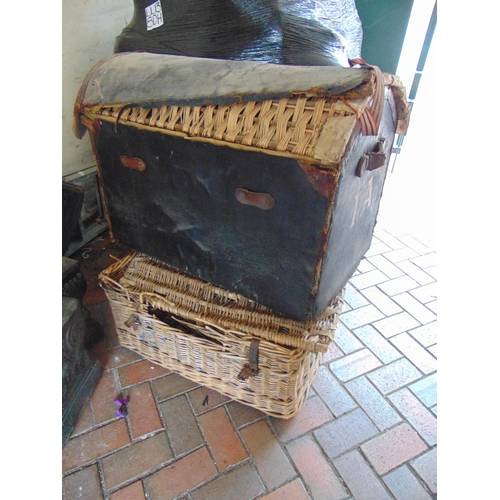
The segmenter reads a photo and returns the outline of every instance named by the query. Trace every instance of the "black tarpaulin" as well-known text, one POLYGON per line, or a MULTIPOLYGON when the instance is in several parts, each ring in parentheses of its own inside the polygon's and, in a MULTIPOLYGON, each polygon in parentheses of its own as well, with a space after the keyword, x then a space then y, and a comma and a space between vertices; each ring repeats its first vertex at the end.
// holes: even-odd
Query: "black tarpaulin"
POLYGON ((335 65, 348 67, 348 59, 361 56, 362 28, 354 0, 302 0, 298 1, 284 0, 178 0, 174 1, 160 0, 134 0, 134 15, 132 20, 116 39, 114 52, 143 51, 166 54, 238 60, 249 60, 279 64, 304 65, 335 65))

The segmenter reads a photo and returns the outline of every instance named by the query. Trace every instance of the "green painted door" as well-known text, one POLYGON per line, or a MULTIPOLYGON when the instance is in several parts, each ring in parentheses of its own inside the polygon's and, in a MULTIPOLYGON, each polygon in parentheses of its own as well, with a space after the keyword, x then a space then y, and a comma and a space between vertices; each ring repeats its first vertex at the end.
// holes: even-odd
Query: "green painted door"
POLYGON ((382 71, 396 74, 398 64, 414 0, 356 0, 356 4, 363 29, 362 58, 369 64, 378 66, 382 71))

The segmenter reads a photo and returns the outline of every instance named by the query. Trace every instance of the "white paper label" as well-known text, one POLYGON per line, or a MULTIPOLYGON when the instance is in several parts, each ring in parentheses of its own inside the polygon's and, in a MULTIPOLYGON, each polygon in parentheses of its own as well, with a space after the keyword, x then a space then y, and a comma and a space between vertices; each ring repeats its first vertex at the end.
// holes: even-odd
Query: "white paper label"
POLYGON ((146 24, 148 31, 159 27, 163 25, 163 15, 160 0, 159 0, 150 5, 145 8, 146 24))

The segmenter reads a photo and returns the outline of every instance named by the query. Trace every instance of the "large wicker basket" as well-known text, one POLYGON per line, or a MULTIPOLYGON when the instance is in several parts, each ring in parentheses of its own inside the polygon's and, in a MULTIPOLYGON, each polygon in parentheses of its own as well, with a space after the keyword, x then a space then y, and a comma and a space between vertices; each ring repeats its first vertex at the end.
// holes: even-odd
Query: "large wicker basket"
POLYGON ((275 417, 288 418, 296 414, 304 404, 320 363, 324 346, 331 342, 341 310, 342 296, 326 312, 316 324, 316 337, 322 336, 329 339, 327 343, 300 336, 300 331, 311 334, 314 329, 311 325, 302 325, 281 316, 258 304, 175 270, 160 262, 142 254, 133 253, 101 272, 100 282, 110 302, 120 344, 146 358, 191 380, 275 417))

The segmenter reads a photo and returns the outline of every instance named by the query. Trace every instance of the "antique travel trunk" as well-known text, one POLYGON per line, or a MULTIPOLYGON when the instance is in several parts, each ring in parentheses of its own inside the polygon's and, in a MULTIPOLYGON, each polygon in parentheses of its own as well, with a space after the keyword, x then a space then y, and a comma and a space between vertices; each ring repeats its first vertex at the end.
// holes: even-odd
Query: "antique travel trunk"
POLYGON ((246 61, 220 60, 136 52, 117 54, 98 63, 83 82, 76 104, 74 130, 79 138, 89 130, 103 189, 111 233, 120 242, 183 271, 255 301, 299 322, 318 318, 349 279, 370 245, 396 128, 405 122, 406 103, 400 95, 397 79, 365 65, 349 68, 334 66, 289 66, 246 61))

